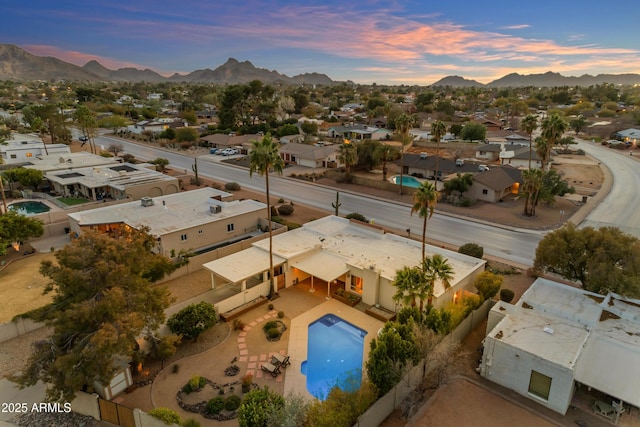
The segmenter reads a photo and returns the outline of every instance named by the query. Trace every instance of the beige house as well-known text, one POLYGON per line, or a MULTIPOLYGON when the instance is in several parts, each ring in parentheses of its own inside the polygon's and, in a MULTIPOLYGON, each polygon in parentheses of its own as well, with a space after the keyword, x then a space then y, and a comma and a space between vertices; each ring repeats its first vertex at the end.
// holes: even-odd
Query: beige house
POLYGON ((149 233, 157 239, 155 251, 171 258, 175 257, 182 251, 201 253, 255 236, 263 235, 267 221, 260 218, 266 217, 266 205, 253 200, 231 201, 232 194, 210 188, 203 188, 195 190, 151 198, 147 197, 138 201, 68 214, 72 236, 81 234, 84 228, 91 228, 117 236, 122 228, 149 228, 149 233))
POLYGON ((472 184, 468 191, 464 193, 466 197, 493 203, 501 200, 505 197, 511 195, 518 195, 522 181, 522 173, 520 170, 510 166, 496 167, 486 171, 474 174, 472 184))
POLYGON ((307 167, 312 168, 335 168, 343 165, 338 161, 338 145, 330 144, 321 144, 315 145, 295 143, 290 143, 281 146, 279 151, 281 157, 285 162, 307 167))
POLYGON ((48 172, 44 176, 48 179, 56 193, 65 196, 79 196, 93 200, 116 199, 114 200, 127 199, 137 200, 143 197, 155 197, 179 192, 179 182, 177 178, 166 175, 156 171, 155 166, 148 164, 132 164, 126 163, 82 168, 70 168, 48 172))
MULTIPOLYGON (((363 304, 376 305, 395 312, 399 307, 393 300, 395 289, 392 283, 398 270, 405 266, 417 266, 421 261, 421 242, 387 233, 375 226, 334 216, 328 216, 305 224, 300 228, 273 237, 274 263, 278 289, 294 286, 304 280, 309 280, 313 289, 326 293, 329 298, 337 288, 361 297, 363 304)), ((212 288, 235 287, 238 293, 218 304, 219 312, 229 311, 269 293, 268 273, 269 269, 268 240, 253 243, 251 248, 202 265, 211 272, 212 288)), ((445 289, 442 283, 436 282, 433 304, 439 306, 459 298, 466 292, 474 290, 473 281, 484 269, 485 261, 444 249, 427 246, 427 256, 438 252, 447 258, 454 271, 451 287, 445 289)))

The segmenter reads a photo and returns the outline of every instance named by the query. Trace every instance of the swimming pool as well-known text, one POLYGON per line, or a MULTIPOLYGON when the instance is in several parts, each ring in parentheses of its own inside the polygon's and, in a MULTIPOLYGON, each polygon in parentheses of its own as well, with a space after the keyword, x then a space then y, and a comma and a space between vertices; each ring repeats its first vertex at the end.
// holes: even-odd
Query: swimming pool
POLYGON ((306 386, 309 393, 321 400, 326 399, 331 388, 335 386, 352 391, 360 386, 362 378, 362 370, 364 339, 367 332, 332 314, 328 314, 308 325, 307 361, 302 362, 301 371, 306 377, 306 386))
POLYGON ((35 215, 48 212, 52 209, 43 202, 35 201, 24 201, 22 202, 15 202, 8 206, 8 208, 19 213, 23 215, 35 215))
MULTIPOLYGON (((402 185, 405 186, 409 187, 416 188, 420 187, 421 184, 422 183, 412 176, 407 175, 403 175, 402 178, 402 185)), ((400 184, 400 175, 396 175, 391 177, 391 182, 398 185, 400 184)))

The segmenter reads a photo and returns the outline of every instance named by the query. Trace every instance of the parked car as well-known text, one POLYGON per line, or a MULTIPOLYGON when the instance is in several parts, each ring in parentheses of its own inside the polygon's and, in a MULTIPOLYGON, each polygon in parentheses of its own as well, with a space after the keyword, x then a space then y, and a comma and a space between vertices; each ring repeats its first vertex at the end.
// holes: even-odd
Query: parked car
POLYGON ((224 156, 228 156, 238 154, 239 152, 239 151, 235 149, 228 148, 224 150, 223 150, 221 154, 224 156))
POLYGON ((223 150, 221 149, 217 148, 214 148, 210 149, 210 154, 221 154, 219 153, 223 150))
POLYGON ((80 137, 79 136, 79 140, 83 142, 87 142, 88 141, 88 137, 84 135, 80 137))

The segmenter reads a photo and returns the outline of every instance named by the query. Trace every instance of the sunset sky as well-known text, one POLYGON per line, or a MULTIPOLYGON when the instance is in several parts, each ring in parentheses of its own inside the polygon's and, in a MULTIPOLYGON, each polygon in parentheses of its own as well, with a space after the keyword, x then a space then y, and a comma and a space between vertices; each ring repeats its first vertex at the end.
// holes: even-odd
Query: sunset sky
POLYGON ((35 55, 53 56, 80 66, 93 59, 110 69, 125 67, 148 68, 167 76, 176 72, 184 74, 198 69, 215 68, 232 58, 291 76, 308 72, 324 73, 334 80, 350 80, 360 83, 428 85, 448 75, 456 75, 486 83, 513 72, 527 74, 553 71, 569 76, 605 73, 640 73, 640 1, 548 0, 517 2, 508 0, 484 1, 441 1, 331 0, 317 1, 251 0, 247 1, 193 0, 178 1, 154 0, 44 0, 10 1, 0 2, 0 42, 15 44, 35 55))

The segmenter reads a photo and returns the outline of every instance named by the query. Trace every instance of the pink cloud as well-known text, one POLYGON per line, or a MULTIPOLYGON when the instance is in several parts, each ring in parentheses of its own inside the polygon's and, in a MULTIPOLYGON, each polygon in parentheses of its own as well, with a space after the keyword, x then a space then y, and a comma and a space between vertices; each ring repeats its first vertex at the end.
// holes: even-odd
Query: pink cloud
POLYGON ((76 65, 81 66, 94 59, 107 68, 114 69, 129 67, 143 69, 148 67, 143 66, 143 65, 115 59, 107 57, 103 57, 82 52, 75 51, 63 50, 57 47, 48 45, 24 45, 24 49, 35 55, 42 56, 51 56, 76 65))

